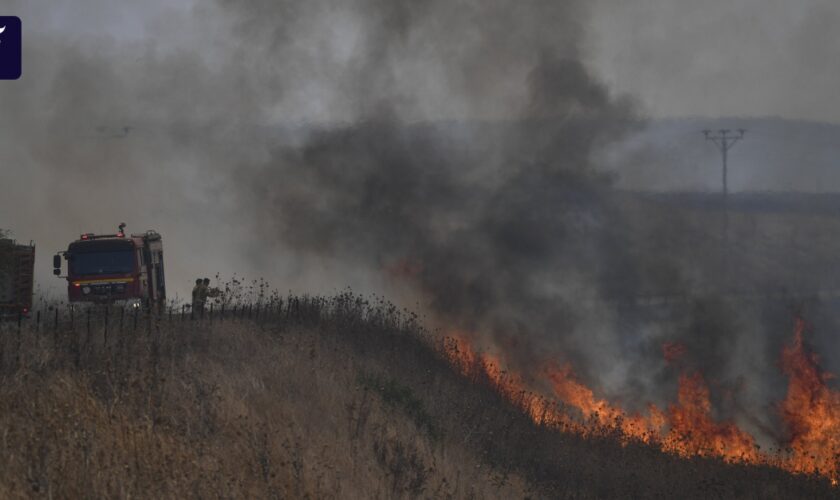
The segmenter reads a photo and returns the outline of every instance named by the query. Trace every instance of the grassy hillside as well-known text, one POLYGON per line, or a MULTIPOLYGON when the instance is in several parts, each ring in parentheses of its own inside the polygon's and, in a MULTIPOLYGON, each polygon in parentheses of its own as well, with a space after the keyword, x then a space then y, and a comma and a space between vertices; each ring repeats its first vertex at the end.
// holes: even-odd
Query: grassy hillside
POLYGON ((607 433, 587 439, 535 425, 482 379, 460 376, 442 357, 440 344, 425 334, 414 319, 383 303, 372 303, 344 294, 330 299, 299 298, 266 312, 192 321, 180 318, 119 317, 111 312, 107 329, 102 311, 90 315, 60 316, 55 329, 54 311, 43 310, 42 321, 2 327, 0 362, 0 430, 0 496, 8 498, 38 496, 48 498, 113 497, 180 498, 187 497, 336 498, 446 498, 785 497, 827 497, 836 492, 821 479, 792 476, 772 468, 731 465, 708 459, 679 460, 643 445, 621 445, 607 433))

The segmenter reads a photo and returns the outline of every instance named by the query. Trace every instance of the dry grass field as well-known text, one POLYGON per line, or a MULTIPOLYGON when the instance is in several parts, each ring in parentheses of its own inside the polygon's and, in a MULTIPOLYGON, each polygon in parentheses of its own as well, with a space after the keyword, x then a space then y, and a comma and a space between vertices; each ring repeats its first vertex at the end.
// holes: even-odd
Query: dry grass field
POLYGON ((38 320, 5 324, 0 335, 0 461, 0 498, 720 498, 816 498, 837 495, 824 479, 791 475, 772 468, 732 465, 709 459, 680 460, 643 445, 622 445, 609 433, 585 438, 538 426, 495 392, 485 379, 465 377, 449 366, 433 336, 424 332, 414 317, 383 303, 345 294, 329 298, 294 297, 269 310, 230 313, 224 318, 138 317, 136 324, 130 314, 119 322, 112 312, 106 329, 103 311, 75 313, 72 323, 64 312, 54 319, 54 310, 45 309, 38 320))

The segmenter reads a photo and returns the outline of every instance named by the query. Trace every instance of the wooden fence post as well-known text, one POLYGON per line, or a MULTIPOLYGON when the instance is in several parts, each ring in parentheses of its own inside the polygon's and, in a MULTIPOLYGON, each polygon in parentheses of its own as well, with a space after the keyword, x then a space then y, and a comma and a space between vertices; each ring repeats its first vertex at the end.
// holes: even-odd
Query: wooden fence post
POLYGON ((55 306, 54 322, 53 339, 54 345, 57 346, 58 344, 59 332, 58 328, 59 310, 58 306, 55 306))
POLYGON ((21 348, 21 329, 23 312, 19 310, 18 312, 17 325, 16 351, 15 360, 16 364, 16 368, 20 368, 21 348))
POLYGON ((107 348, 108 338, 109 315, 110 313, 110 305, 106 303, 105 308, 104 326, 103 337, 103 344, 104 348, 107 348))

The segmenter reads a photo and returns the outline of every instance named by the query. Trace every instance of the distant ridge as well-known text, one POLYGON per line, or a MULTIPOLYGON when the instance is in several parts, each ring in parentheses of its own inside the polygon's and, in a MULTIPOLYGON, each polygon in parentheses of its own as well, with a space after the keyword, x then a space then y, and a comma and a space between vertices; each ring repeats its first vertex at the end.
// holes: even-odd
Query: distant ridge
MULTIPOLYGON (((840 215, 840 193, 774 192, 740 192, 730 194, 728 202, 730 211, 764 213, 788 213, 805 214, 840 215)), ((645 199, 675 205, 683 208, 717 210, 723 209, 722 195, 718 192, 685 191, 665 192, 628 191, 625 193, 645 199)))
POLYGON ((840 124, 772 118, 722 118, 716 119, 690 118, 650 120, 644 128, 594 155, 599 166, 617 175, 619 188, 650 191, 719 191, 721 183, 721 164, 718 150, 703 139, 702 130, 747 128, 746 138, 731 150, 729 177, 731 191, 812 192, 840 192, 840 124))

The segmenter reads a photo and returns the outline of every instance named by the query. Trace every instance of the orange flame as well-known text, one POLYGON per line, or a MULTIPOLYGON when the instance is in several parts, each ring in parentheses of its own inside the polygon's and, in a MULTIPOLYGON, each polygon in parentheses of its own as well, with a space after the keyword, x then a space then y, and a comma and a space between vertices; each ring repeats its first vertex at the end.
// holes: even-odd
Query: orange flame
POLYGON ((741 461, 755 463, 760 461, 754 438, 733 423, 727 422, 719 423, 714 421, 711 415, 710 393, 701 373, 681 374, 679 381, 678 404, 670 406, 669 417, 670 430, 663 442, 663 449, 675 452, 681 456, 717 456, 729 462, 741 461))
POLYGON ((502 368, 502 364, 496 357, 486 353, 478 354, 473 350, 470 344, 463 335, 457 335, 444 338, 444 354, 452 365, 462 374, 473 379, 485 379, 500 394, 510 401, 514 403, 523 411, 530 416, 533 421, 539 425, 548 425, 568 429, 574 427, 581 432, 582 428, 565 414, 557 409, 554 402, 527 389, 527 385, 519 375, 507 372, 502 368))
POLYGON ((829 476, 836 483, 840 458, 840 392, 829 389, 826 382, 832 376, 820 370, 817 357, 807 349, 804 340, 805 323, 801 318, 797 318, 794 338, 792 344, 784 348, 782 354, 782 369, 790 379, 786 397, 780 406, 783 419, 787 427, 789 438, 790 456, 786 467, 795 472, 820 473, 829 476))
MULTIPOLYGON (((800 318, 797 322, 794 342, 783 350, 782 363, 784 372, 790 379, 787 397, 779 406, 789 435, 789 451, 787 455, 772 455, 760 453, 753 437, 734 423, 716 421, 713 417, 709 388, 700 372, 680 374, 677 402, 664 411, 651 403, 646 414, 630 413, 596 396, 594 391, 578 380, 570 365, 559 366, 548 363, 542 371, 553 390, 554 400, 538 395, 519 375, 505 371, 498 356, 476 352, 465 336, 459 333, 444 340, 444 355, 457 370, 470 378, 486 380, 497 392, 515 404, 538 424, 584 435, 616 430, 624 442, 637 441, 657 446, 664 451, 684 457, 697 456, 717 457, 728 462, 774 465, 796 473, 816 473, 826 476, 836 485, 838 480, 840 451, 840 393, 827 387, 826 381, 831 377, 820 370, 816 356, 806 350, 803 339, 804 323, 800 318), (568 411, 568 407, 574 408, 581 414, 577 418, 568 411)), ((669 363, 679 360, 687 351, 683 344, 667 343, 663 345, 663 355, 669 363)))
POLYGON ((625 437, 648 442, 654 438, 659 427, 658 423, 637 414, 630 415, 620 408, 610 405, 607 401, 596 398, 593 391, 577 380, 570 365, 567 364, 560 369, 550 368, 546 370, 547 375, 553 386, 554 394, 560 401, 579 410, 588 423, 609 428, 618 428, 625 437))

